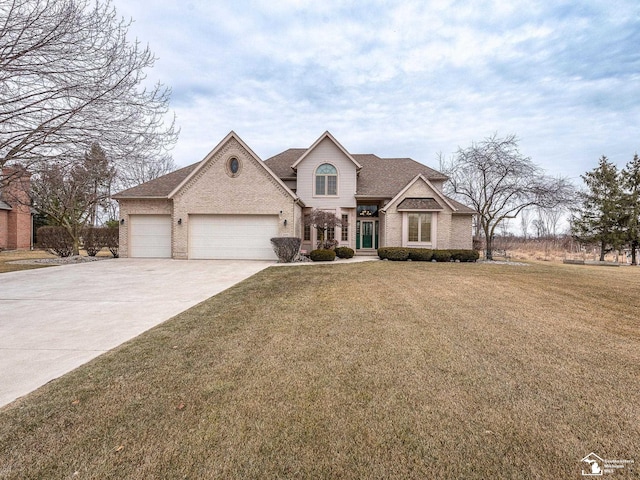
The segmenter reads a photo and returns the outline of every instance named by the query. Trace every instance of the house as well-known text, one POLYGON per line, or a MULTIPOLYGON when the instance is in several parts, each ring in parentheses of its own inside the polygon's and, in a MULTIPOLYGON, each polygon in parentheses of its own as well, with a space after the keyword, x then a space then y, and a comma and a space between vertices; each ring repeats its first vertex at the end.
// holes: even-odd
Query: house
POLYGON ((7 185, 0 189, 0 250, 30 249, 32 244, 32 235, 33 227, 30 203, 30 177, 24 170, 13 167, 4 167, 2 171, 2 177, 9 180, 7 185))
POLYGON ((345 226, 328 232, 341 246, 351 247, 358 253, 374 253, 379 246, 410 246, 440 249, 471 249, 473 210, 445 196, 441 191, 447 176, 409 158, 381 158, 372 154, 351 154, 328 131, 307 148, 292 148, 263 161, 232 131, 200 162, 114 195, 120 206, 120 251, 122 257, 162 257, 180 259, 276 259, 269 239, 278 236, 294 236, 303 238, 303 249, 315 249, 319 234, 313 228, 304 225, 304 216, 312 209, 328 210, 345 221, 345 226))

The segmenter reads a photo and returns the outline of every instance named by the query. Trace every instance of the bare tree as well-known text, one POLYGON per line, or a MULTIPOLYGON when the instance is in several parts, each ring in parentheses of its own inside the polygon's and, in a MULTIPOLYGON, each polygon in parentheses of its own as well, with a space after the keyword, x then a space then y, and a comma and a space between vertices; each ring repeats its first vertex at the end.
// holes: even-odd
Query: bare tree
POLYGON ((529 228, 531 224, 531 214, 529 209, 523 209, 520 213, 520 220, 521 232, 524 240, 526 241, 528 237, 529 228))
MULTIPOLYGON (((119 18, 109 0, 97 0, 95 4, 88 0, 2 0, 0 4, 0 168, 6 164, 20 164, 33 173, 49 170, 52 160, 57 165, 79 161, 76 152, 88 150, 97 140, 117 165, 126 165, 129 158, 157 159, 165 157, 168 149, 175 143, 177 136, 173 121, 165 123, 170 93, 169 89, 160 84, 147 88, 143 87, 146 77, 145 70, 153 66, 155 59, 149 48, 127 40, 129 21, 119 18)), ((12 179, 0 177, 0 186, 12 179)))
POLYGON ((117 189, 123 189, 130 188, 157 178, 173 171, 177 168, 173 159, 169 154, 161 157, 150 159, 143 156, 133 156, 127 159, 127 164, 117 166, 117 189))
POLYGON ((335 227, 341 227, 345 225, 341 219, 331 212, 315 209, 313 209, 307 216, 305 214, 304 223, 315 228, 321 232, 321 237, 318 243, 318 248, 330 248, 336 245, 335 239, 328 238, 328 233, 330 229, 335 229, 335 227))
POLYGON ((98 207, 103 206, 109 199, 110 185, 115 175, 115 170, 109 163, 102 149, 97 145, 93 145, 90 151, 80 156, 78 161, 69 163, 59 162, 50 162, 42 167, 40 172, 32 178, 32 187, 33 205, 36 210, 47 217, 50 224, 64 227, 73 239, 73 254, 77 255, 79 251, 80 239, 83 230, 93 219, 98 207))
POLYGON ((547 208, 552 208, 569 201, 573 188, 569 182, 562 178, 554 178, 544 175, 543 171, 518 150, 518 140, 514 134, 500 139, 494 135, 465 149, 459 148, 455 156, 443 170, 451 178, 447 186, 448 193, 470 203, 476 211, 480 225, 485 237, 485 255, 487 259, 492 259, 492 242, 498 226, 507 219, 514 218, 526 208, 536 206, 547 208))
MULTIPOLYGON (((145 157, 131 156, 124 162, 115 163, 116 173, 111 189, 111 193, 124 190, 152 180, 176 170, 177 167, 172 157, 167 154, 161 157, 150 159, 145 157)), ((104 222, 119 218, 119 205, 117 201, 110 199, 104 206, 101 212, 103 217, 99 218, 104 222)))
POLYGON ((558 224, 564 213, 564 208, 560 206, 549 208, 537 207, 537 213, 538 217, 537 220, 539 236, 552 237, 557 237, 558 224))

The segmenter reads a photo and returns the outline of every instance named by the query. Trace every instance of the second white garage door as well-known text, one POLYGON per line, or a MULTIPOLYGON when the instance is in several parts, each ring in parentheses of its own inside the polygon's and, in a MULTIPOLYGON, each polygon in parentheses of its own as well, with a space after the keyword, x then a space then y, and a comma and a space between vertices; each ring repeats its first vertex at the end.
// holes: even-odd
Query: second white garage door
POLYGON ((189 215, 189 259, 242 259, 277 260, 269 239, 278 236, 278 216, 262 215, 189 215))

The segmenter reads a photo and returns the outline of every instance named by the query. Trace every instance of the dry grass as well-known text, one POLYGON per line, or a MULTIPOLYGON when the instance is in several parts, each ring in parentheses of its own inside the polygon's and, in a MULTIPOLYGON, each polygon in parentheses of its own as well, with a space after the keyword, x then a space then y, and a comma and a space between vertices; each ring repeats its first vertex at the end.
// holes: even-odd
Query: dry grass
POLYGON ((12 251, 0 251, 0 273, 24 270, 45 267, 50 265, 18 264, 7 263, 10 262, 20 260, 28 260, 46 258, 56 258, 55 256, 47 252, 40 250, 35 250, 31 251, 27 250, 16 250, 12 251))
MULTIPOLYGON (((578 246, 567 241, 559 241, 547 240, 537 241, 533 240, 526 242, 516 242, 506 245, 506 249, 512 260, 518 261, 522 260, 527 261, 539 261, 561 263, 566 259, 595 260, 599 260, 599 253, 596 249, 590 248, 585 251, 576 251, 578 246)), ((622 253, 615 252, 610 252, 605 255, 605 261, 614 262, 626 263, 626 258, 624 258, 622 253)))
MULTIPOLYGON (((640 460, 640 336, 638 319, 640 270, 629 268, 608 269, 542 264, 525 267, 495 265, 374 262, 348 265, 272 268, 203 303, 0 411, 0 478, 398 478, 580 478, 581 458, 593 451, 606 458, 640 460)), ((637 478, 637 470, 628 467, 613 478, 637 478)))

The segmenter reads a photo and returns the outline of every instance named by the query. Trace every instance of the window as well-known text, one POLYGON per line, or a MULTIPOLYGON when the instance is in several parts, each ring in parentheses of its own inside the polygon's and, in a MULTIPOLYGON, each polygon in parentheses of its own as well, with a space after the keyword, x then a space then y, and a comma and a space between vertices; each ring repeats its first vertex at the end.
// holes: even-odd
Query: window
POLYGON ((315 182, 315 194, 324 196, 337 195, 337 170, 332 164, 322 164, 316 169, 315 182))
POLYGON ((305 216, 304 226, 303 239, 305 241, 311 241, 311 225, 308 224, 308 216, 305 216))
POLYGON ((378 217, 378 206, 376 205, 358 205, 357 210, 357 215, 360 217, 378 217))
POLYGON ((342 214, 341 219, 342 219, 341 236, 341 241, 345 242, 349 240, 348 225, 348 214, 342 214))
POLYGON ((241 164, 239 160, 235 157, 232 157, 227 160, 226 165, 226 171, 229 176, 233 177, 237 177, 240 173, 241 168, 241 164))
POLYGON ((426 243, 431 242, 431 213, 408 213, 408 242, 417 242, 426 243))
MULTIPOLYGON (((326 238, 324 238, 324 241, 334 240, 335 238, 335 227, 326 227, 326 238)), ((324 230, 320 227, 319 226, 316 230, 316 237, 317 241, 322 241, 323 239, 324 230)))

